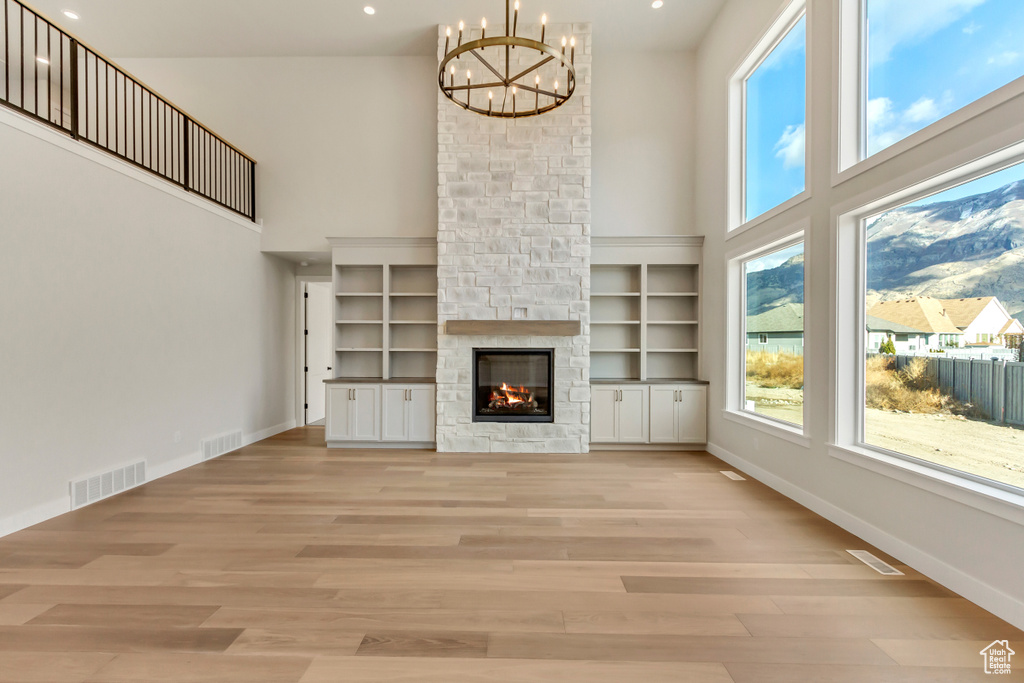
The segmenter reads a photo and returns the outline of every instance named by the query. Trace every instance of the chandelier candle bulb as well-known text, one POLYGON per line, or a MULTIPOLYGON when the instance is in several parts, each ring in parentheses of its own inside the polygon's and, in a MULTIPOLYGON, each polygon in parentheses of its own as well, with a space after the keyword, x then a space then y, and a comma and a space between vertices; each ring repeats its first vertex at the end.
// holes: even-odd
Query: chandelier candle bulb
POLYGON ((486 38, 486 33, 487 21, 484 17, 481 21, 481 39, 486 38))
POLYGON ((514 7, 514 14, 512 32, 512 36, 516 35, 518 20, 519 9, 520 5, 519 0, 516 0, 514 7))
POLYGON ((464 27, 464 22, 460 20, 459 25, 459 31, 457 47, 461 46, 464 27))
POLYGON ((446 27, 446 34, 444 54, 447 55, 449 51, 450 38, 451 34, 451 27, 446 27))
POLYGON ((574 36, 570 39, 571 53, 570 62, 574 65, 574 60, 576 41, 574 36))
POLYGON ((564 56, 566 51, 567 43, 567 39, 564 35, 562 38, 561 44, 562 48, 562 54, 564 58, 564 56))
POLYGON ((547 15, 543 14, 541 19, 542 27, 541 38, 540 42, 545 42, 546 28, 547 15))
POLYGON ((488 112, 489 116, 492 112, 493 98, 493 93, 492 91, 488 91, 488 112))

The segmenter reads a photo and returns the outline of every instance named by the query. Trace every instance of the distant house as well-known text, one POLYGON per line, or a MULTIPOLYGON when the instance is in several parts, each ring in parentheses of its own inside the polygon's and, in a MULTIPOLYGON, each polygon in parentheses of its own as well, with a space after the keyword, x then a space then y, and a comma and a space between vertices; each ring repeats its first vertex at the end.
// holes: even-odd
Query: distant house
POLYGON ((991 345, 1004 345, 1005 335, 1024 333, 1024 325, 1010 315, 996 297, 980 297, 974 298, 940 300, 951 320, 964 333, 964 344, 991 345))
POLYGON ((753 351, 793 353, 799 355, 803 355, 803 339, 804 331, 803 304, 788 303, 754 316, 748 316, 746 321, 747 349, 753 351))
POLYGON ((929 347, 928 340, 929 336, 926 332, 904 325, 868 315, 866 323, 867 335, 867 346, 869 350, 877 351, 886 340, 892 338, 896 353, 901 353, 926 349, 929 347))
POLYGON ((878 302, 867 311, 868 318, 875 318, 921 334, 923 342, 917 350, 947 346, 960 346, 964 333, 954 322, 947 311, 943 301, 929 297, 912 297, 914 298, 878 302))

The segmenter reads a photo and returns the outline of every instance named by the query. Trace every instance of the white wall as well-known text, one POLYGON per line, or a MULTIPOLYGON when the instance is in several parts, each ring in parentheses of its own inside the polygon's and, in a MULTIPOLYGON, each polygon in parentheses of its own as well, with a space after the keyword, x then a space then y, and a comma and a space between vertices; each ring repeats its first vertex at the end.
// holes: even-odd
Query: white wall
MULTIPOLYGON (((831 208, 858 198, 877 197, 930 177, 940 167, 951 168, 987 150, 995 150, 1023 137, 1024 103, 1019 97, 840 184, 832 186, 832 103, 833 1, 810 0, 811 119, 810 158, 811 198, 756 228, 726 240, 727 84, 732 72, 765 31, 782 4, 779 0, 728 0, 699 50, 697 60, 697 128, 696 225, 706 232, 703 343, 703 375, 710 380, 709 448, 774 486, 1003 617, 1024 626, 1024 585, 1019 574, 1024 562, 1024 527, 1013 521, 831 457, 828 448, 830 417, 830 320, 834 318, 831 208), (805 417, 811 444, 808 448, 724 419, 725 396, 726 274, 727 252, 742 251, 806 217, 812 222, 807 233, 805 417)), ((981 496, 966 495, 964 499, 981 503, 981 496)))
POLYGON ((69 481, 144 458, 153 475, 197 462, 200 439, 238 429, 249 439, 287 427, 293 419, 294 276, 290 264, 260 252, 260 235, 243 221, 194 205, 175 188, 159 189, 140 179, 144 174, 5 110, 0 113, 0 361, 0 534, 69 509, 69 481))
MULTIPOLYGON (((259 213, 264 222, 263 250, 272 252, 327 251, 326 236, 387 236, 434 237, 437 228, 436 163, 436 59, 429 57, 233 59, 119 59, 119 63, 258 161, 259 213)), ((694 56, 690 53, 626 54, 603 55, 599 43, 595 46, 593 102, 593 232, 600 235, 693 234, 694 56)))
POLYGON ((271 252, 329 252, 326 236, 389 236, 430 237, 437 233, 435 60, 423 57, 382 58, 118 59, 120 64, 258 162, 258 215, 263 221, 263 250, 271 252))
POLYGON ((686 235, 695 233, 693 200, 695 83, 695 56, 691 53, 602 54, 599 40, 595 46, 593 98, 593 234, 603 236, 636 235, 686 235))

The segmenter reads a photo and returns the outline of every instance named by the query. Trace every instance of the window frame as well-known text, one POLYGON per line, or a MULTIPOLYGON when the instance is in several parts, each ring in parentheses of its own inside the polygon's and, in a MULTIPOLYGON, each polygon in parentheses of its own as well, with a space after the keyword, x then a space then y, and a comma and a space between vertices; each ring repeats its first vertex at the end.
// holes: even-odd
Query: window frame
POLYGON ((794 0, 785 5, 777 14, 765 32, 734 70, 729 82, 729 108, 728 177, 727 190, 728 200, 726 239, 730 239, 787 211, 807 200, 811 195, 810 153, 812 137, 811 105, 812 99, 811 60, 813 35, 812 26, 812 11, 806 0, 794 0), (800 20, 806 16, 804 133, 805 137, 804 168, 804 187, 803 191, 774 207, 754 217, 746 217, 746 138, 747 122, 746 81, 785 38, 800 20))
POLYGON ((894 158, 900 156, 1012 99, 1024 94, 1024 76, 1019 77, 943 117, 873 155, 867 156, 866 106, 867 102, 867 63, 866 34, 867 0, 839 0, 839 20, 834 23, 834 42, 839 48, 833 51, 833 103, 838 119, 833 128, 832 153, 832 187, 837 186, 894 158))
MULTIPOLYGON (((746 292, 745 263, 803 242, 804 248, 804 296, 805 318, 812 302, 807 285, 810 274, 810 260, 807 256, 811 243, 810 218, 804 218, 781 229, 765 234, 752 243, 735 249, 727 254, 727 326, 726 399, 723 414, 725 419, 751 427, 809 449, 811 444, 806 417, 806 392, 804 400, 804 425, 799 425, 749 411, 745 408, 746 356, 748 337, 746 329, 746 292)), ((804 332, 805 349, 807 328, 805 323, 804 332)))
POLYGON ((828 448, 830 456, 1024 525, 1024 490, 1014 486, 866 443, 865 436, 865 370, 863 361, 868 339, 866 328, 866 246, 864 235, 866 219, 987 175, 1024 162, 1024 142, 1017 143, 951 168, 924 180, 909 181, 904 177, 882 187, 873 197, 862 195, 832 209, 832 224, 835 228, 832 239, 833 302, 832 349, 830 380, 831 420, 828 448))

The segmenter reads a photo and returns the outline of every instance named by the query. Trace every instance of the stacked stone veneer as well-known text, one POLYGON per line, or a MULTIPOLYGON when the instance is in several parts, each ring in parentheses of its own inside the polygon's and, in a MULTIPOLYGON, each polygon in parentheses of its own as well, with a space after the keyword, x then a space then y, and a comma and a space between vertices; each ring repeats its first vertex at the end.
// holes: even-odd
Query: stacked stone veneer
MULTIPOLYGON (((559 44, 562 35, 576 35, 577 86, 573 98, 560 108, 540 116, 510 120, 485 117, 455 106, 438 89, 438 175, 439 181, 438 284, 437 451, 585 453, 589 448, 590 418, 589 349, 590 345, 591 25, 548 26, 548 44, 559 44), (554 424, 472 422, 472 348, 553 348, 555 352, 554 424), (573 337, 468 336, 444 334, 446 320, 511 320, 514 308, 526 308, 528 320, 581 320, 583 334, 573 337)), ((484 68, 465 55, 457 63, 461 78, 466 68, 483 75, 484 68)), ((519 25, 519 35, 539 35, 539 28, 519 25)), ((444 51, 444 28, 439 31, 439 57, 444 51)), ((479 37, 478 29, 469 31, 472 39, 479 37)), ((502 25, 487 30, 504 33, 502 25)), ((553 77, 546 72, 542 76, 549 84, 553 77)), ((513 52, 525 58, 527 50, 513 52)))

